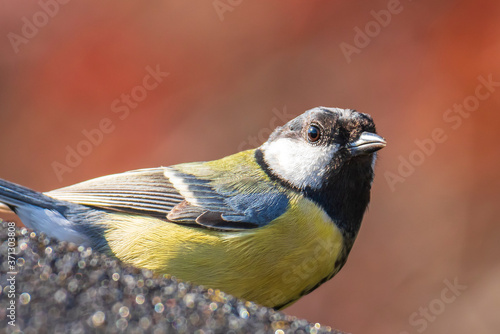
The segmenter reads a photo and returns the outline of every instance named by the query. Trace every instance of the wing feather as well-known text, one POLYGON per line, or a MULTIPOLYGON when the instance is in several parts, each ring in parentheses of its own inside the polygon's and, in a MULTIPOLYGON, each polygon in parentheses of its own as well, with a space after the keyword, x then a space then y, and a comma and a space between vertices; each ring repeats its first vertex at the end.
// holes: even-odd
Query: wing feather
POLYGON ((153 216, 169 222, 223 230, 237 230, 264 226, 285 212, 289 204, 288 194, 283 188, 269 179, 254 161, 250 150, 220 160, 221 164, 217 165, 218 161, 184 164, 168 167, 138 170, 101 177, 45 193, 50 197, 75 203, 123 212, 153 216), (228 165, 228 160, 232 165, 228 165))
POLYGON ((192 163, 165 168, 165 174, 175 187, 184 196, 185 201, 176 206, 167 217, 173 221, 195 221, 202 226, 230 230, 254 228, 265 225, 285 212, 289 202, 287 194, 283 188, 258 174, 259 167, 252 169, 250 165, 249 171, 221 170, 203 163, 192 163))
POLYGON ((94 179, 56 190, 51 191, 45 194, 58 199, 80 204, 100 207, 108 209, 121 211, 140 212, 151 215, 156 217, 161 216, 164 220, 171 209, 184 200, 184 197, 178 192, 164 175, 164 168, 155 168, 153 169, 145 169, 106 176, 94 179))

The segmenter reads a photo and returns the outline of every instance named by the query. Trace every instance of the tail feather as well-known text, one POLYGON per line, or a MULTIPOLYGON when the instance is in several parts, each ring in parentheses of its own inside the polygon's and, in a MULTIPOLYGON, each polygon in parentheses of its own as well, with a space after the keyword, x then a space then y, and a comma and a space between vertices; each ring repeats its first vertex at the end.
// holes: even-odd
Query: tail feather
POLYGON ((81 233, 82 228, 66 215, 74 216, 74 211, 85 212, 80 205, 54 199, 41 193, 8 181, 0 179, 0 204, 4 203, 6 205, 19 216, 21 220, 27 227, 44 232, 51 236, 61 240, 71 241, 79 244, 88 243, 88 237, 83 233, 81 233))
POLYGON ((29 204, 43 208, 47 208, 50 209, 56 206, 55 200, 39 192, 33 190, 11 182, 1 179, 0 180, 0 202, 5 204, 9 207, 14 211, 19 207, 24 205, 29 204))

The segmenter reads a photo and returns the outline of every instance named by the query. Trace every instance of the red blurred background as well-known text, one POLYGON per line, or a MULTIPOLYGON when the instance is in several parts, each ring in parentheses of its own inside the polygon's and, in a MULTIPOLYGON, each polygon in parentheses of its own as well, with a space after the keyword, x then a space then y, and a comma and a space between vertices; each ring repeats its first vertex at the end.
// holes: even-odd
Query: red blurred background
POLYGON ((126 2, 115 0, 58 3, 53 0, 26 3, 3 1, 0 16, 0 103, 0 177, 42 191, 46 191, 107 174, 148 167, 203 160, 212 160, 252 146, 253 137, 264 138, 273 127, 317 105, 353 108, 371 114, 389 145, 380 152, 370 207, 348 263, 335 278, 284 311, 289 314, 353 333, 498 333, 500 326, 500 244, 498 163, 500 159, 495 139, 499 122, 500 90, 494 83, 500 81, 500 3, 495 1, 366 1, 347 2, 305 1, 276 2, 235 0, 126 2), (139 93, 148 67, 170 73, 122 120, 112 109, 113 102, 124 94, 139 93), (104 134, 99 143, 88 148, 85 156, 71 167, 66 164, 67 149, 76 149, 85 139, 83 132, 98 129, 101 120, 109 118, 113 131, 104 134), (474 98, 481 77, 495 82, 479 89, 483 100, 474 98), (434 129, 442 129, 442 142, 429 143, 434 129), (465 103, 463 115, 447 110, 465 103), (445 281, 461 285, 455 293, 448 289, 445 281), (68 166, 63 173, 54 171, 54 163, 68 166), (402 171, 401 158, 415 165, 402 171), (427 155, 415 142, 427 142, 427 155))

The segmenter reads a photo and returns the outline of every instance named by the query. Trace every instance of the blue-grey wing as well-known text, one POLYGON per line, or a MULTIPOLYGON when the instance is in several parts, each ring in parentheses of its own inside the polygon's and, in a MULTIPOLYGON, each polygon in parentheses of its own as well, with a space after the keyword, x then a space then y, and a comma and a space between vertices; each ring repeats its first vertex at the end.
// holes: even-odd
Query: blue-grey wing
POLYGON ((191 173, 181 171, 183 165, 140 170, 105 176, 46 193, 47 195, 57 199, 113 211, 152 216, 170 222, 226 230, 232 230, 254 228, 265 225, 285 212, 288 206, 288 197, 284 191, 267 180, 261 180, 253 173, 221 173, 201 163, 189 164, 191 173))
POLYGON ((212 171, 207 165, 199 164, 198 169, 192 168, 193 164, 190 165, 189 171, 197 170, 201 171, 195 175, 182 171, 182 165, 176 168, 176 166, 166 168, 165 175, 186 200, 174 207, 167 217, 168 219, 177 222, 186 222, 195 221, 202 226, 224 229, 241 229, 264 226, 284 213, 288 207, 289 201, 287 194, 282 188, 274 184, 269 180, 259 179, 255 173, 240 173, 236 174, 226 173, 222 174, 218 171, 212 171))

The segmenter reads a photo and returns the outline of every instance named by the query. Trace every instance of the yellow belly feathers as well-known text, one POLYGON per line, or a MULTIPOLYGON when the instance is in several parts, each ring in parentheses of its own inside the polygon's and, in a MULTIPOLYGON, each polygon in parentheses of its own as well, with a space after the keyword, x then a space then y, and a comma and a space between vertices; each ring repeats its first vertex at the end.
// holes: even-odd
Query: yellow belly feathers
POLYGON ((172 275, 182 280, 228 292, 237 297, 253 301, 265 306, 285 305, 296 300, 302 292, 313 287, 320 281, 333 272, 335 263, 343 247, 343 237, 328 215, 309 200, 295 196, 290 202, 289 210, 269 224, 263 227, 235 232, 225 232, 185 226, 156 219, 124 214, 110 213, 106 225, 108 229, 105 236, 111 250, 119 259, 134 266, 172 275))

